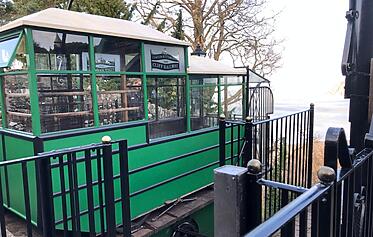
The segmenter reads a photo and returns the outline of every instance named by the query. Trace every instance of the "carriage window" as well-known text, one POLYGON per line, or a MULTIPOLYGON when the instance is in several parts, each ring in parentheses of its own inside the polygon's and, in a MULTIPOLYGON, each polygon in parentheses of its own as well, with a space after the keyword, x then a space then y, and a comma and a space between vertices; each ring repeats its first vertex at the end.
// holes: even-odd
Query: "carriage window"
POLYGON ((207 77, 191 76, 191 129, 194 130, 215 126, 217 126, 218 122, 218 93, 217 77, 207 77))
POLYGON ((144 109, 142 86, 142 81, 140 77, 131 77, 124 75, 119 75, 115 76, 97 76, 97 89, 99 112, 99 116, 100 124, 103 125, 124 122, 144 119, 144 109))
POLYGON ((222 84, 220 88, 221 103, 223 113, 227 119, 242 119, 243 97, 243 87, 242 83, 243 77, 241 76, 225 76, 221 78, 220 84, 222 84))
POLYGON ((38 84, 39 106, 40 111, 42 132, 50 132, 64 130, 87 127, 93 126, 92 100, 90 82, 90 77, 83 75, 52 75, 50 76, 46 75, 38 76, 38 84))
POLYGON ((154 138, 172 135, 185 132, 186 130, 186 116, 185 88, 184 84, 185 80, 184 78, 158 78, 148 78, 148 111, 150 123, 150 138, 154 138))
POLYGON ((3 76, 4 82, 4 94, 6 110, 7 127, 11 129, 27 132, 31 132, 32 130, 31 118, 30 101, 30 95, 28 87, 28 78, 26 74, 24 75, 9 75, 3 76))
POLYGON ((36 68, 40 70, 89 70, 89 43, 88 36, 79 35, 73 34, 50 32, 34 30, 33 34, 35 57, 36 68))
POLYGON ((132 40, 122 39, 111 37, 106 37, 104 38, 94 38, 95 56, 96 67, 96 71, 113 71, 117 72, 122 71, 135 72, 139 72, 141 67, 140 64, 140 42, 132 40))
POLYGON ((12 56, 17 46, 19 40, 18 36, 13 38, 1 41, 0 42, 0 68, 8 67, 12 56))

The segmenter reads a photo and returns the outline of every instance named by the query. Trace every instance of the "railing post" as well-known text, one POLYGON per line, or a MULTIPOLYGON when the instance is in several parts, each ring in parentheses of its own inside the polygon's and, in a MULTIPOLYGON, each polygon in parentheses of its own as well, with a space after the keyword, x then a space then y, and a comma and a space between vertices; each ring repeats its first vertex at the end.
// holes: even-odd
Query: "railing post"
POLYGON ((112 149, 111 138, 108 136, 104 136, 102 139, 102 143, 104 144, 103 149, 103 162, 104 182, 105 196, 106 212, 105 210, 106 216, 106 220, 107 236, 112 237, 116 236, 116 227, 115 212, 114 191, 113 174, 112 153, 112 149))
MULTIPOLYGON (((55 236, 55 225, 54 221, 55 221, 53 209, 54 209, 53 204, 53 195, 51 175, 50 168, 50 162, 49 158, 40 159, 36 160, 36 167, 38 184, 38 198, 40 201, 40 208, 38 212, 40 211, 40 215, 42 227, 42 233, 43 237, 48 237, 55 236)), ((43 151, 43 140, 37 136, 34 140, 35 156, 36 154, 43 151)))
POLYGON ((226 153, 225 151, 226 145, 225 147, 226 135, 225 136, 226 129, 226 125, 225 118, 224 114, 223 114, 219 116, 219 166, 224 166, 225 164, 226 153))
MULTIPOLYGON (((335 204, 334 206, 335 196, 335 186, 332 186, 327 193, 319 202, 319 235, 320 237, 335 236, 335 232, 334 219, 335 218, 334 214, 334 210, 335 204)), ((335 170, 327 166, 323 166, 318 171, 317 175, 322 185, 329 186, 327 185, 332 185, 335 180, 336 176, 335 170)))
POLYGON ((307 188, 310 188, 312 185, 312 173, 313 155, 313 137, 314 119, 314 104, 312 103, 310 104, 309 115, 309 132, 308 136, 309 144, 308 156, 307 173, 307 188))
POLYGON ((262 218, 262 187, 257 181, 261 178, 262 166, 261 162, 256 159, 252 159, 247 163, 248 175, 246 189, 248 192, 248 204, 246 217, 248 218, 247 222, 248 230, 249 231, 261 224, 262 218))
POLYGON ((252 140, 253 132, 253 126, 252 119, 251 117, 247 117, 245 120, 245 133, 244 138, 245 136, 245 142, 242 155, 243 163, 242 162, 243 167, 246 167, 248 163, 248 161, 252 159, 253 158, 252 153, 252 148, 253 144, 252 140))
POLYGON ((247 211, 247 207, 249 204, 248 199, 251 194, 247 193, 252 190, 247 190, 247 169, 243 167, 228 165, 214 169, 214 237, 240 237, 249 231, 247 229, 249 218, 247 217, 253 214, 247 211))
POLYGON ((128 147, 127 140, 121 140, 123 141, 119 141, 119 146, 120 168, 121 184, 122 206, 122 215, 123 235, 124 237, 129 236, 131 236, 131 224, 130 205, 130 201, 129 180, 128 155, 128 147))

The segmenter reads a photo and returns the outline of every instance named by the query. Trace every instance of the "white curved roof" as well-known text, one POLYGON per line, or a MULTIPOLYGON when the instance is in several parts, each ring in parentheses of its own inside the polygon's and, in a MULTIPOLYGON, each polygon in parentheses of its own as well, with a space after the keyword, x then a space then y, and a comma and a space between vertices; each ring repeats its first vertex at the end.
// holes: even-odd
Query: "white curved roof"
POLYGON ((190 56, 189 59, 189 64, 188 73, 193 74, 202 74, 223 75, 246 75, 246 69, 244 68, 235 68, 227 65, 219 61, 214 60, 209 58, 197 56, 190 56))
POLYGON ((155 42, 159 42, 177 45, 182 45, 189 46, 189 43, 181 41, 161 32, 139 23, 107 17, 94 15, 83 13, 54 8, 50 8, 18 19, 0 27, 0 32, 1 32, 22 26, 31 26, 49 28, 54 29, 97 34, 121 37, 151 41, 155 42))

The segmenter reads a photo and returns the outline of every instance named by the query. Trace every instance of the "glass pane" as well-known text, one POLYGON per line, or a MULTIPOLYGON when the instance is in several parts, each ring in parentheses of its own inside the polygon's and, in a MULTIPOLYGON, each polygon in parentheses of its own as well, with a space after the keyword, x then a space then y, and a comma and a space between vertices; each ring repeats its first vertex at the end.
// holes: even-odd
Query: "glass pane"
POLYGON ((44 75, 38 77, 39 106, 41 118, 41 124, 42 132, 49 132, 80 128, 89 127, 93 126, 93 121, 92 102, 90 77, 82 75, 54 75, 50 76, 44 75))
POLYGON ((103 38, 94 38, 96 69, 98 71, 102 71, 117 72, 121 71, 138 72, 141 70, 140 59, 140 43, 137 41, 117 38, 109 37, 103 38))
POLYGON ((221 80, 221 84, 239 84, 243 83, 243 76, 223 76, 223 78, 221 80))
POLYGON ((224 114, 227 119, 241 119, 242 117, 242 86, 240 85, 237 85, 233 86, 222 86, 221 89, 220 94, 221 92, 222 107, 224 114))
POLYGON ((150 138, 166 136, 172 135, 184 132, 186 131, 185 108, 185 92, 184 79, 180 78, 148 78, 148 97, 149 101, 148 104, 149 120, 153 120, 150 124, 150 138))
POLYGON ((98 100, 100 123, 102 125, 124 122, 144 119, 144 108, 142 86, 142 81, 140 77, 130 77, 123 75, 119 75, 117 76, 101 76, 97 77, 97 82, 98 100))
POLYGON ((212 76, 212 77, 200 75, 190 75, 191 85, 214 85, 218 83, 218 78, 212 76))
POLYGON ((192 130, 195 130, 208 127, 217 126, 218 124, 218 86, 207 86, 205 87, 197 87, 191 88, 191 126, 192 130))
POLYGON ((7 126, 8 128, 26 132, 32 132, 31 116, 30 101, 30 96, 28 86, 28 79, 27 75, 4 75, 4 93, 6 110, 7 126))
POLYGON ((10 66, 10 68, 5 71, 26 70, 27 70, 27 57, 26 44, 26 40, 25 36, 22 36, 22 37, 17 48, 15 57, 13 61, 10 66))
POLYGON ((0 42, 0 68, 5 67, 7 67, 17 45, 18 41, 18 37, 17 37, 3 41, 0 42))
POLYGON ((89 41, 87 36, 72 34, 41 31, 34 30, 33 34, 35 57, 36 68, 42 70, 88 70, 89 60, 89 41))

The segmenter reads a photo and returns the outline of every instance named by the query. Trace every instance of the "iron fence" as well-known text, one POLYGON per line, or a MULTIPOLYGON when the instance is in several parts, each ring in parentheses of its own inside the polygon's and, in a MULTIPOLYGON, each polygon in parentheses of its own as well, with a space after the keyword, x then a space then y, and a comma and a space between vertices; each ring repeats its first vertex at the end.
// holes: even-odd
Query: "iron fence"
MULTIPOLYGON (((45 139, 37 137, 30 138, 34 142, 35 156, 0 162, 0 168, 1 172, 14 166, 22 166, 22 176, 25 180, 20 188, 24 193, 25 219, 27 236, 32 236, 36 229, 44 237, 65 236, 117 236, 118 228, 122 227, 124 236, 131 236, 131 232, 135 231, 136 226, 131 226, 130 199, 170 183, 208 169, 213 169, 219 165, 219 159, 210 159, 202 165, 187 170, 183 170, 180 174, 161 180, 131 191, 129 189, 129 179, 133 180, 144 172, 148 172, 159 167, 180 161, 199 154, 210 152, 218 153, 219 145, 215 144, 187 152, 161 160, 130 169, 128 167, 128 157, 131 152, 167 142, 187 138, 196 134, 191 134, 183 137, 176 137, 151 143, 146 143, 127 146, 127 141, 118 141, 105 144, 95 144, 47 152, 43 152, 45 139), (31 215, 32 195, 39 200, 36 212, 41 216, 36 219, 31 215), (31 194, 29 186, 34 181, 39 194, 31 194), (36 180, 31 180, 34 171, 38 176, 36 180), (36 169, 31 170, 35 165, 36 169), (116 167, 120 167, 119 172, 116 167)), ((0 178, 0 221, 1 227, 5 232, 5 211, 3 199, 3 184, 0 178)), ((215 128, 199 132, 200 135, 215 132, 215 128)), ((159 202, 164 203, 164 199, 159 202)))
POLYGON ((266 120, 270 114, 273 114, 274 110, 274 102, 272 90, 269 87, 265 86, 261 86, 259 82, 258 86, 254 87, 249 87, 248 92, 248 108, 247 115, 253 119, 253 121, 257 121, 266 120))
MULTIPOLYGON (((314 107, 312 103, 308 110, 307 110, 277 118, 254 122, 249 116, 245 122, 241 121, 231 121, 221 118, 219 122, 220 139, 219 148, 220 166, 227 164, 236 165, 245 167, 250 159, 258 159, 263 164, 264 170, 264 178, 268 180, 292 185, 307 188, 311 187, 312 179, 313 126, 314 114, 314 107)), ((279 210, 288 200, 292 200, 297 197, 297 193, 292 193, 288 196, 282 194, 280 190, 265 188, 263 191, 263 220, 267 219, 279 210)))
MULTIPOLYGON (((247 187, 261 190, 265 187, 279 189, 288 196, 290 192, 303 193, 285 206, 268 220, 261 224, 258 217, 255 224, 250 227, 254 229, 244 236, 269 236, 273 235, 280 236, 340 236, 344 237, 351 236, 357 237, 373 235, 373 209, 372 205, 373 189, 373 153, 372 140, 367 135, 366 140, 366 148, 356 155, 354 154, 353 149, 348 148, 347 143, 343 129, 335 128, 329 128, 326 138, 325 144, 324 163, 329 168, 323 167, 319 170, 318 175, 321 182, 306 190, 297 190, 296 186, 275 182, 276 183, 269 182, 261 175, 253 174, 249 174, 250 178, 256 181, 251 183, 252 187, 247 187), (340 168, 337 170, 337 162, 339 161, 340 168)), ((249 202, 261 197, 249 196, 249 202)))
MULTIPOLYGON (((22 188, 24 200, 26 231, 28 237, 33 236, 33 226, 35 222, 32 218, 31 208, 32 204, 30 186, 35 183, 28 177, 34 177, 30 174, 36 170, 36 185, 40 207, 37 211, 40 216, 42 225, 40 229, 42 236, 47 237, 56 236, 56 227, 63 231, 63 236, 81 236, 82 231, 88 233, 90 237, 99 234, 107 236, 116 236, 116 228, 117 230, 115 207, 117 201, 114 198, 114 185, 113 164, 119 161, 120 173, 120 183, 119 187, 121 195, 120 203, 121 209, 121 225, 124 230, 123 236, 130 236, 130 209, 127 153, 127 141, 123 140, 117 142, 119 159, 113 159, 112 143, 96 144, 42 153, 30 157, 0 162, 0 169, 15 167, 21 168, 23 183, 22 188), (81 221, 86 221, 88 227, 85 231, 81 229, 81 221), (86 195, 87 203, 82 203, 80 197, 86 195), (98 229, 96 223, 100 223, 98 229)), ((6 226, 2 184, 0 179, 0 216, 1 236, 6 237, 6 226)), ((43 151, 43 144, 41 139, 35 138, 38 148, 43 151)))

